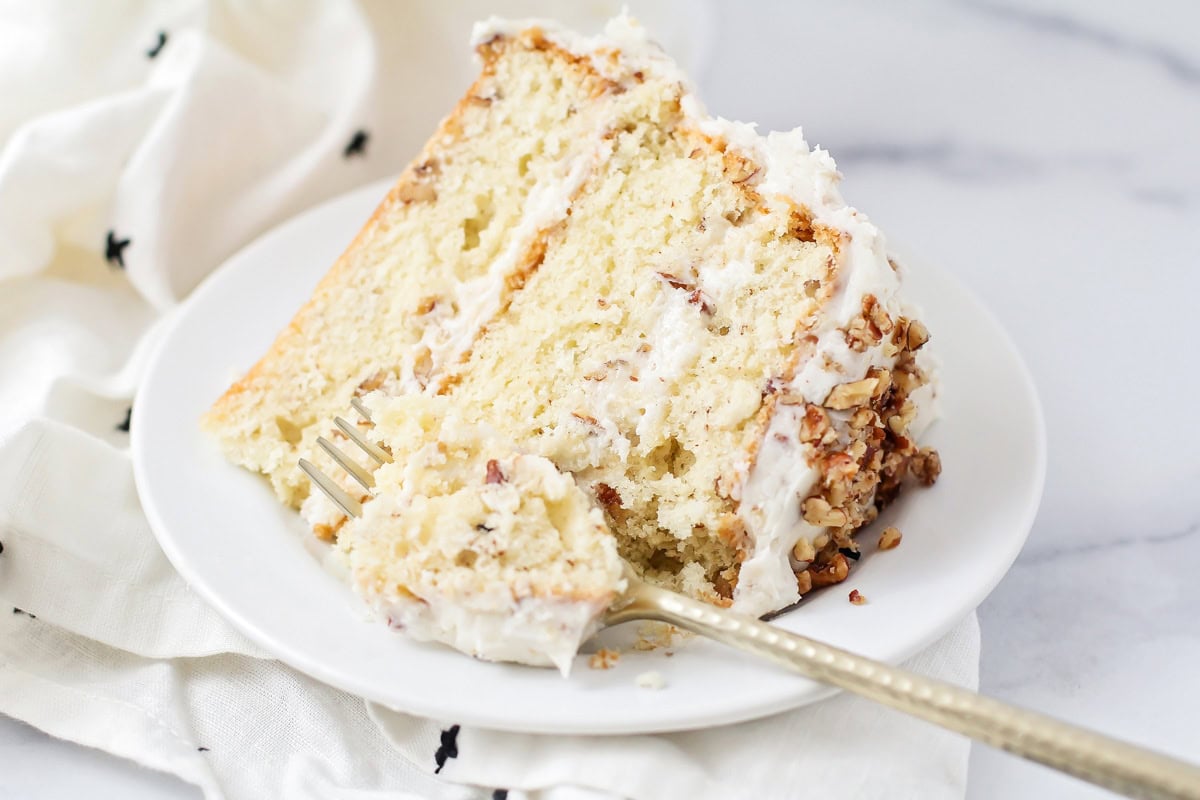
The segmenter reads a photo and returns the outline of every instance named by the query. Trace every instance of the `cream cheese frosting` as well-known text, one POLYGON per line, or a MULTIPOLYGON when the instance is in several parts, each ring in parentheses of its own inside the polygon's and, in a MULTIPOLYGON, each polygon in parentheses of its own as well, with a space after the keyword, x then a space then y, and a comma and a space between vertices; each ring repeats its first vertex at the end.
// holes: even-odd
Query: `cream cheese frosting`
MULTIPOLYGON (((595 54, 618 48, 627 63, 640 63, 684 87, 681 106, 690 124, 749 158, 762 169, 756 189, 769 205, 790 204, 809 210, 814 222, 843 235, 834 294, 823 307, 814 350, 783 389, 819 406, 837 385, 862 379, 870 368, 893 363, 880 345, 858 352, 849 347, 844 331, 861 309, 864 297, 871 294, 890 316, 913 315, 900 298, 901 267, 889 259, 883 234, 865 215, 845 203, 837 186, 841 177, 831 156, 819 147, 810 149, 801 129, 760 135, 754 125, 710 116, 678 67, 649 38, 645 30, 625 12, 608 23, 603 35, 587 37, 561 29, 553 22, 538 19, 510 20, 492 18, 475 26, 472 39, 478 45, 498 35, 514 35, 535 26, 552 42, 578 55, 588 57, 599 71, 612 73, 612 65, 595 54)), ((754 460, 740 466, 740 483, 732 488, 750 543, 748 556, 741 566, 733 600, 734 609, 756 616, 794 603, 800 598, 790 553, 800 537, 815 539, 827 529, 805 522, 800 505, 822 476, 812 462, 817 452, 796 438, 803 406, 779 405, 762 437, 754 460)), ((636 367, 668 383, 669 376, 692 356, 687 343, 696 315, 681 313, 679 293, 664 292, 665 303, 659 324, 650 333, 653 357, 630 356, 636 367)), ((698 289, 718 297, 746 276, 746 266, 734 261, 719 267, 700 268, 697 275, 698 289)), ((936 413, 936 372, 916 398, 922 430, 936 413)), ((608 442, 628 450, 628 444, 615 433, 608 442)), ((658 408, 652 405, 645 414, 649 420, 658 408)), ((605 392, 602 383, 593 392, 605 392)))
POLYGON ((505 589, 476 595, 469 602, 436 600, 429 602, 398 600, 390 605, 381 605, 380 610, 390 626, 415 640, 440 642, 463 652, 485 660, 521 663, 533 666, 552 666, 567 676, 579 648, 596 630, 608 604, 540 598, 513 599, 505 589))
MULTIPOLYGON (((721 136, 763 166, 764 175, 757 189, 768 202, 792 202, 809 210, 815 222, 844 234, 834 294, 824 306, 819 327, 809 332, 817 337, 815 348, 784 388, 809 403, 821 405, 836 385, 865 378, 868 368, 892 363, 879 345, 858 353, 849 346, 844 331, 860 311, 865 295, 872 295, 889 314, 899 315, 904 311, 899 298, 900 276, 888 258, 883 235, 863 214, 845 204, 836 186, 840 177, 833 160, 823 149, 809 149, 800 129, 759 137, 749 125, 716 119, 705 124, 708 131, 721 136)), ((754 463, 747 466, 741 489, 739 512, 754 543, 749 557, 742 564, 733 606, 744 613, 759 614, 796 602, 799 594, 789 554, 800 537, 815 538, 826 529, 805 522, 800 505, 820 478, 820 471, 811 463, 816 451, 797 439, 803 405, 779 405, 764 435, 754 463)))

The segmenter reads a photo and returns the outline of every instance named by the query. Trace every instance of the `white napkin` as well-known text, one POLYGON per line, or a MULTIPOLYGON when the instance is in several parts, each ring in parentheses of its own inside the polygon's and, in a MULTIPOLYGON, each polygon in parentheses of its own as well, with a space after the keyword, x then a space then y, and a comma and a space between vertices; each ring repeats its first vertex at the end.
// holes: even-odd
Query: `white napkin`
MULTIPOLYGON (((372 706, 284 667, 237 633, 190 591, 159 551, 137 503, 126 447, 127 412, 155 326, 211 269, 254 236, 305 207, 371 179, 398 172, 473 75, 466 42, 471 20, 492 13, 554 13, 593 31, 617 4, 469 3, 455 7, 378 3, 205 4, 181 1, 80 10, 78 4, 49 2, 0 9, 0 345, 0 711, 62 738, 97 747, 197 784, 208 798, 440 798, 508 796, 673 798, 784 797, 962 797, 968 748, 966 741, 856 699, 841 697, 766 720, 700 732, 638 737, 537 737, 457 727, 454 720, 426 721, 372 706)), ((683 2, 636 3, 633 10, 693 70, 712 21, 709 8, 683 2)), ((978 627, 973 616, 908 666, 973 688, 978 680, 978 627)))

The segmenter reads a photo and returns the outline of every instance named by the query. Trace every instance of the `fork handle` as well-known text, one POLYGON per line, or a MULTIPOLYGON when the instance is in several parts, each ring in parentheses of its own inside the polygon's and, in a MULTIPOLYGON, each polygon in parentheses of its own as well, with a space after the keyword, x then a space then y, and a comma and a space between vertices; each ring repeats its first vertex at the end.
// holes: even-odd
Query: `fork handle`
POLYGON ((631 587, 629 604, 609 612, 609 625, 636 619, 653 619, 679 626, 745 651, 764 656, 807 677, 857 694, 940 726, 1127 796, 1152 800, 1200 800, 1200 767, 954 686, 863 657, 778 628, 748 616, 717 608, 657 587, 643 584, 631 587))

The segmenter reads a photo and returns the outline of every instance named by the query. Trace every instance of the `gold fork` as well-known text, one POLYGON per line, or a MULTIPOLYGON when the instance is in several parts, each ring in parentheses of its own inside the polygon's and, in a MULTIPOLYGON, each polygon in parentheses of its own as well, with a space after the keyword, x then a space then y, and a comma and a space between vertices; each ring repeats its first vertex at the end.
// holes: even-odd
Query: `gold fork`
MULTIPOLYGON (((626 566, 627 587, 601 619, 604 627, 636 620, 655 620, 672 624, 768 659, 810 678, 851 692, 990 745, 1127 796, 1149 800, 1200 800, 1200 767, 946 683, 876 661, 776 627, 749 616, 716 607, 643 582, 626 566)), ((311 463, 303 458, 298 463, 316 486, 349 517, 360 516, 363 505, 311 463)), ((322 436, 317 444, 368 493, 374 488, 373 474, 322 436)), ((340 431, 377 465, 392 461, 387 451, 365 438, 354 424, 339 416, 333 421, 340 431)), ((357 397, 350 402, 369 424, 370 410, 357 397)))

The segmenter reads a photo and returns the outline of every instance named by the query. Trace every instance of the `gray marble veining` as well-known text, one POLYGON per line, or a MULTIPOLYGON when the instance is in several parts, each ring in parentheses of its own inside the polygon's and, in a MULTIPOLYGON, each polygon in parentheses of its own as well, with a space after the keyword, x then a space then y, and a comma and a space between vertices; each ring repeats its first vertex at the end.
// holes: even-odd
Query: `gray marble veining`
POLYGON ((1057 10, 1047 10, 1037 7, 1022 7, 1018 4, 972 0, 963 5, 969 8, 991 16, 995 20, 1024 27, 1034 35, 1063 37, 1099 48, 1111 56, 1142 59, 1157 64, 1171 76, 1183 82, 1200 85, 1200 63, 1197 59, 1197 53, 1182 53, 1162 44, 1137 38, 1124 31, 1108 27, 1089 19, 1085 9, 1083 14, 1072 14, 1057 10))

